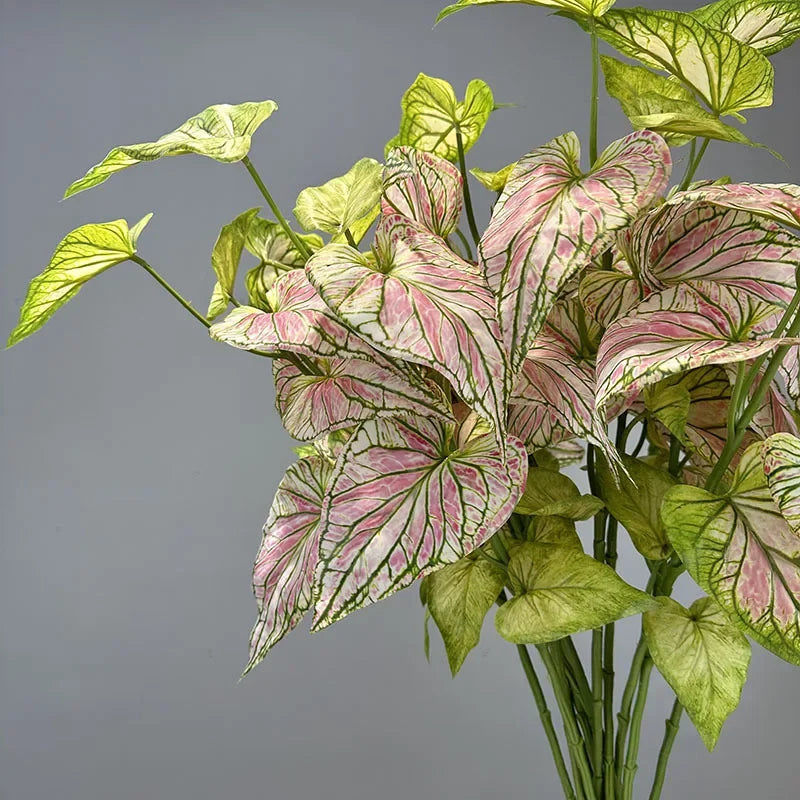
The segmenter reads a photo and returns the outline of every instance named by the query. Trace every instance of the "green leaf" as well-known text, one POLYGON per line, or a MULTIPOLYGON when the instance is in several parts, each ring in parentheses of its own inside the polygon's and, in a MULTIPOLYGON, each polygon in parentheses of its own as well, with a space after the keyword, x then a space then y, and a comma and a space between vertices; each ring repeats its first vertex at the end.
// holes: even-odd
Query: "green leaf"
POLYGON ((679 82, 655 73, 644 67, 634 66, 604 55, 600 57, 608 94, 618 100, 623 111, 635 129, 650 129, 662 134, 672 146, 681 146, 696 136, 757 146, 737 129, 724 123, 697 103, 692 92, 679 82))
POLYGON ((382 165, 372 158, 362 158, 343 176, 334 178, 321 186, 305 188, 298 196, 294 213, 301 226, 306 230, 321 230, 333 234, 333 241, 344 241, 346 229, 358 242, 379 213, 382 187, 382 165))
POLYGON ((691 403, 691 395, 687 386, 683 383, 675 383, 671 384, 667 381, 663 381, 657 384, 645 387, 643 395, 645 406, 652 416, 664 425, 672 435, 683 441, 691 403))
POLYGON ((664 559, 671 550, 660 516, 660 510, 664 495, 677 481, 667 472, 627 455, 622 455, 622 463, 629 477, 620 474, 616 479, 605 460, 600 454, 596 466, 600 494, 610 512, 629 533, 636 549, 646 558, 656 560, 664 559))
POLYGON ((57 310, 76 295, 84 283, 109 268, 128 259, 136 253, 136 239, 152 216, 148 214, 130 229, 125 220, 121 219, 110 222, 84 225, 72 231, 61 241, 44 271, 32 280, 20 313, 19 322, 8 338, 7 347, 11 347, 42 327, 57 310))
POLYGON ((800 37, 800 4, 795 0, 721 0, 696 10, 691 14, 708 27, 723 31, 767 55, 771 55, 787 47, 800 37))
POLYGON ((218 280, 213 288, 207 311, 205 316, 208 320, 212 321, 225 312, 229 305, 230 301, 230 295, 223 288, 218 280))
POLYGON ((103 161, 89 169, 84 177, 74 182, 65 192, 65 198, 103 183, 113 174, 144 161, 152 161, 163 157, 194 153, 212 158, 221 162, 234 162, 243 159, 249 152, 252 136, 258 128, 278 107, 273 100, 258 102, 248 102, 237 105, 213 105, 188 120, 173 132, 166 134, 154 142, 120 146, 110 151, 103 161))
POLYGON ((483 5, 495 5, 511 3, 516 3, 554 8, 589 17, 598 17, 603 14, 614 4, 615 0, 457 0, 459 1, 446 7, 439 14, 436 21, 437 23, 449 16, 468 7, 483 5))
POLYGON ((488 190, 497 192, 501 192, 505 186, 509 176, 517 162, 513 162, 494 172, 485 171, 479 168, 474 168, 470 169, 470 173, 488 190))
POLYGON ((545 546, 554 546, 574 550, 578 552, 583 552, 583 547, 576 530, 575 522, 560 516, 541 516, 532 518, 529 522, 526 535, 528 541, 545 546))
POLYGON ((508 576, 515 597, 501 606, 494 620, 498 633, 510 642, 538 644, 554 641, 575 633, 599 627, 654 607, 655 602, 651 596, 634 588, 621 579, 612 568, 570 548, 557 548, 524 542, 513 549, 509 559, 508 576))
MULTIPOLYGON (((714 113, 721 115, 730 114, 745 109, 771 105, 774 78, 772 66, 760 52, 723 32, 706 27, 691 15, 672 11, 653 11, 641 8, 610 11, 595 22, 597 34, 615 48, 649 66, 672 74, 698 94, 714 113)), ((578 19, 585 29, 587 22, 578 19)))
POLYGON ((659 597, 660 607, 643 614, 644 636, 654 663, 673 690, 697 729, 709 751, 714 749, 724 722, 738 705, 746 678, 751 655, 751 648, 746 638, 728 618, 715 601, 708 597, 697 599, 688 610, 671 598, 659 597))
POLYGON ((574 520, 586 520, 594 515, 605 506, 600 499, 590 495, 581 495, 577 486, 567 476, 553 470, 542 468, 530 468, 528 474, 526 488, 515 509, 517 514, 544 516, 556 516, 574 520))
POLYGON ((479 138, 491 113, 496 107, 490 87, 482 80, 474 79, 467 85, 464 102, 459 102, 452 87, 447 81, 420 73, 404 95, 401 102, 402 113, 399 132, 386 146, 386 154, 394 147, 408 145, 424 151, 431 152, 451 161, 458 157, 457 134, 461 134, 464 151, 468 151, 479 138))
POLYGON ((505 573, 502 568, 476 554, 472 554, 427 576, 427 603, 434 620, 442 636, 453 676, 457 674, 469 652, 478 645, 484 618, 495 602, 505 583, 505 573))

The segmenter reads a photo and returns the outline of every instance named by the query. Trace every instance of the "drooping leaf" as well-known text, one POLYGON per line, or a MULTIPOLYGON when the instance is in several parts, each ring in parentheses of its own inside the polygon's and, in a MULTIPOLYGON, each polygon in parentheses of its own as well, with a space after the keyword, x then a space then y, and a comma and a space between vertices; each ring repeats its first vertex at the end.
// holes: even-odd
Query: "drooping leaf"
POLYGON ((529 469, 525 489, 515 509, 518 514, 542 516, 555 516, 575 520, 584 520, 593 516, 604 507, 603 501, 591 495, 581 495, 580 491, 571 479, 562 473, 539 467, 529 469))
POLYGON ((484 618, 494 604, 505 583, 505 570, 474 553, 431 574, 424 579, 428 582, 427 600, 430 612, 442 636, 453 677, 457 674, 470 651, 478 645, 484 618))
POLYGON ((579 632, 596 628, 652 608, 655 603, 651 596, 634 588, 621 579, 614 570, 590 557, 571 548, 559 548, 527 543, 515 546, 510 555, 508 573, 511 588, 515 596, 499 608, 494 620, 498 633, 512 643, 539 644, 557 640, 579 632))
POLYGON ((505 186, 506 183, 517 162, 513 162, 495 172, 486 171, 479 168, 474 168, 470 169, 470 173, 486 188, 491 191, 501 192, 505 186))
POLYGON ((47 267, 30 282, 25 300, 20 311, 19 321, 9 337, 7 347, 13 346, 42 327, 57 310, 76 295, 84 283, 113 266, 127 260, 136 253, 137 237, 153 215, 149 213, 130 229, 125 220, 121 219, 110 222, 84 225, 70 232, 57 246, 47 267))
POLYGON ((712 598, 704 597, 694 602, 688 610, 671 598, 659 596, 660 607, 643 614, 643 630, 650 654, 656 666, 672 688, 700 734, 709 751, 714 749, 724 722, 738 705, 747 675, 751 653, 749 642, 712 598))
POLYGON ((448 6, 441 11, 437 17, 437 23, 449 16, 466 8, 483 5, 497 5, 511 3, 515 3, 549 7, 564 10, 579 15, 599 17, 603 14, 614 4, 615 0, 458 0, 457 2, 448 6))
POLYGON ((475 78, 467 85, 464 101, 458 101, 452 86, 445 80, 420 73, 401 99, 402 112, 399 133, 386 144, 386 154, 393 148, 407 145, 422 151, 431 152, 451 162, 458 157, 457 136, 461 135, 464 152, 468 151, 480 136, 495 106, 492 91, 484 81, 475 78))
POLYGON ((661 194, 667 184, 671 162, 668 148, 661 137, 650 131, 634 132, 609 146, 588 174, 581 171, 579 141, 574 133, 564 135, 537 149, 518 162, 494 208, 490 223, 480 242, 480 250, 490 287, 496 293, 504 344, 510 357, 513 372, 518 372, 559 292, 574 275, 609 245, 616 231, 627 225, 636 214, 661 194))
POLYGON ((762 451, 763 465, 769 490, 783 517, 795 532, 800 536, 800 439, 788 433, 777 433, 764 442, 762 451))
POLYGON ((262 542, 254 565, 253 584, 259 614, 250 638, 250 658, 245 674, 255 667, 281 638, 298 624, 312 604, 312 586, 318 551, 318 530, 322 504, 333 466, 324 459, 317 457, 303 459, 290 466, 278 488, 264 528, 262 542))
POLYGON ((695 581, 719 603, 731 618, 754 639, 780 657, 800 665, 800 534, 792 530, 777 508, 768 488, 761 457, 762 443, 756 442, 747 449, 740 461, 729 492, 721 497, 691 486, 676 486, 667 493, 662 508, 662 517, 668 537, 695 581))
POLYGON ((333 241, 344 241, 347 230, 358 242, 378 215, 380 207, 382 164, 371 158, 362 158, 342 176, 334 178, 320 186, 310 187, 300 191, 293 214, 305 230, 321 230, 333 234, 333 241))
POLYGON ((744 361, 773 350, 785 340, 768 337, 767 332, 775 326, 768 321, 774 317, 774 307, 734 288, 706 281, 679 284, 652 295, 635 308, 631 314, 616 321, 607 329, 599 348, 597 360, 597 405, 602 408, 613 395, 631 394, 670 375, 702 366, 744 361))
POLYGON ((771 55, 787 47, 800 37, 800 6, 796 0, 720 0, 691 12, 694 16, 707 26, 728 33, 737 39, 759 50, 766 55, 771 55))
POLYGON ((212 158, 221 162, 236 162, 244 158, 249 152, 252 136, 258 128, 278 107, 273 100, 258 102, 248 102, 237 105, 224 104, 211 106, 188 120, 175 130, 152 142, 117 147, 110 151, 103 161, 91 168, 84 177, 74 182, 65 192, 65 198, 103 183, 113 174, 142 162, 156 160, 163 157, 194 153, 212 158))
POLYGON ((724 115, 750 108, 769 106, 772 100, 774 74, 771 64, 761 53, 724 32, 707 27, 690 14, 672 11, 658 11, 640 8, 613 9, 595 21, 597 35, 621 52, 649 66, 672 74, 697 93, 715 114, 724 115))
POLYGON ((430 367, 450 381, 462 399, 494 424, 500 437, 505 427, 504 406, 507 389, 506 361, 501 349, 493 299, 479 268, 461 260, 436 236, 417 223, 396 215, 381 218, 376 235, 376 260, 345 245, 329 245, 311 257, 306 268, 310 279, 333 312, 350 328, 387 355, 430 367))
POLYGON ((314 627, 318 630, 361 607, 384 598, 408 585, 417 577, 460 559, 487 540, 510 515, 524 484, 528 458, 518 441, 511 439, 507 442, 505 459, 493 435, 479 435, 453 450, 452 426, 423 418, 368 421, 359 426, 338 458, 323 512, 321 527, 321 564, 315 580, 319 595, 315 607, 314 627))

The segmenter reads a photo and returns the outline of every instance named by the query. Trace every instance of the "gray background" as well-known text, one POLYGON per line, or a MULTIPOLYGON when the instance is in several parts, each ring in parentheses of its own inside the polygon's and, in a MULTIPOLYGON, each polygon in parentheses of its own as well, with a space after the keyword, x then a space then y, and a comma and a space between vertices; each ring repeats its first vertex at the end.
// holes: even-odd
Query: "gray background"
MULTIPOLYGON (((404 592, 313 637, 297 630, 252 675, 237 685, 255 609, 248 576, 272 492, 293 455, 276 418, 267 363, 216 344, 135 265, 123 265, 91 284, 35 337, 0 356, 2 374, 0 594, 0 795, 9 800, 105 800, 242 798, 356 800, 551 798, 559 796, 550 759, 514 650, 490 626, 457 680, 451 681, 436 634, 430 666, 422 655, 422 615, 414 592, 404 592)), ((2 90, 2 263, 0 297, 3 336, 12 328, 29 279, 43 267, 61 236, 80 223, 157 213, 141 240, 141 253, 203 308, 213 283, 208 255, 220 225, 261 200, 242 167, 186 157, 141 166, 60 205, 62 189, 116 144, 153 139, 211 103, 275 97, 282 108, 257 134, 251 155, 283 208, 289 210, 299 189, 342 173, 361 155, 381 156, 383 143, 396 132, 401 94, 420 70, 448 78, 461 91, 469 78, 482 76, 500 99, 520 106, 495 114, 469 162, 493 170, 569 128, 585 134, 589 68, 588 42, 574 25, 524 6, 468 11, 431 30, 440 2, 429 0, 169 0, 2 0, 0 75, 2 90)), ((712 756, 686 721, 677 742, 665 799, 787 800, 797 796, 798 672, 757 648, 743 699, 712 756)), ((701 173, 764 181, 798 180, 798 50, 777 55, 775 109, 752 112, 748 133, 785 154, 788 166, 759 151, 714 143, 701 173)), ((643 797, 670 701, 663 681, 656 675, 643 745, 643 797)), ((603 102, 600 134, 604 142, 628 132, 615 102, 603 102)), ((643 579, 635 558, 621 565, 629 580, 643 579)), ((628 646, 636 635, 636 622, 620 625, 628 646)), ((483 221, 490 196, 475 188, 483 221)), ((698 592, 682 582, 678 593, 689 600, 698 592)))

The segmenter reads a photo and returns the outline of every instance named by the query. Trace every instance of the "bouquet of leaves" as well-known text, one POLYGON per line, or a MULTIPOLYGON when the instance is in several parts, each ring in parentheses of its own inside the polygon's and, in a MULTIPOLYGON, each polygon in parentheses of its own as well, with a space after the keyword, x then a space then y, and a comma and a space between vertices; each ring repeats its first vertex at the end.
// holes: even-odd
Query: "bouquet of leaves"
MULTIPOLYGON (((138 241, 150 214, 131 227, 124 220, 84 225, 65 236, 45 270, 32 281, 9 346, 34 332, 88 280, 123 261, 138 264, 209 330, 211 338, 272 360, 277 411, 288 433, 302 443, 274 498, 253 572, 258 611, 246 673, 310 611, 313 631, 414 584, 426 611, 438 628, 454 675, 478 642, 484 619, 494 606, 496 631, 518 649, 567 799, 632 799, 644 707, 653 666, 676 692, 649 797, 660 798, 669 755, 684 709, 710 750, 739 700, 749 664, 751 639, 789 662, 800 664, 800 238, 800 186, 692 180, 713 140, 756 146, 734 125, 744 111, 772 103, 773 69, 768 57, 800 37, 799 0, 723 0, 690 13, 612 8, 613 0, 530 0, 574 21, 590 35, 593 71, 587 161, 573 132, 557 137, 495 172, 471 169, 475 180, 495 195, 489 226, 481 233, 475 221, 466 156, 498 106, 487 83, 473 79, 460 101, 449 82, 420 74, 403 97, 399 133, 387 144, 383 162, 364 157, 341 176, 300 192, 294 214, 303 234, 291 227, 248 157, 252 134, 278 107, 273 101, 212 106, 154 142, 117 147, 66 191, 68 196, 101 184, 114 173, 143 162, 189 152, 246 166, 274 219, 251 207, 222 228, 210 258, 216 279, 206 314, 198 311, 138 253, 138 241), (635 130, 598 151, 597 108, 600 73, 635 130), (615 686, 614 622, 641 614, 641 637, 621 692, 615 686), (621 543, 641 553, 651 577, 643 589, 627 584, 614 570, 621 543), (565 735, 557 732, 528 645, 535 647, 556 699, 565 735), (687 609, 669 597, 673 584, 686 571, 704 594, 687 609), (591 492, 585 495, 562 469, 584 461, 591 492), (686 171, 671 189, 672 148, 683 148, 686 171), (583 662, 571 636, 591 630, 590 658, 583 662), (244 277, 244 296, 236 286, 245 251, 256 260, 244 277), (599 54, 601 40, 638 64, 599 54), (585 548, 576 523, 592 520, 585 548)), ((502 5, 506 0, 461 0, 440 13, 440 19, 472 5, 502 5)))

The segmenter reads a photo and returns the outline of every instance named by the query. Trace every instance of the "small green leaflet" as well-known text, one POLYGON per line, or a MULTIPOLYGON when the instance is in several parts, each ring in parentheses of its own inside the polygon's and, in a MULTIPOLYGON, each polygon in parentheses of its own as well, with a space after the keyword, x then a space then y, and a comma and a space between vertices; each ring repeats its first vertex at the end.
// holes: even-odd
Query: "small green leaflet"
POLYGON ((84 283, 109 268, 128 259, 136 253, 137 238, 153 215, 148 214, 132 227, 123 219, 102 223, 84 225, 70 232, 57 247, 47 267, 31 281, 21 310, 18 324, 9 336, 7 347, 11 347, 42 327, 57 310, 76 295, 84 283))
POLYGON ((237 105, 224 104, 211 106, 188 120, 173 132, 166 134, 154 142, 120 146, 111 150, 104 160, 90 169, 84 177, 74 182, 65 192, 65 198, 103 183, 113 174, 144 161, 152 161, 163 157, 194 153, 212 158, 221 162, 234 162, 243 159, 249 152, 252 136, 258 128, 278 107, 273 100, 257 102, 248 102, 237 105))
POLYGON ((496 108, 490 87, 482 80, 474 79, 467 85, 464 102, 458 101, 452 86, 445 80, 420 73, 401 99, 402 112, 399 133, 386 144, 386 154, 394 147, 406 145, 429 152, 451 161, 458 157, 457 136, 461 135, 464 152, 468 151, 479 138, 491 113, 496 108))
POLYGON ((479 642, 484 618, 495 602, 505 583, 505 573, 503 569, 475 553, 432 573, 425 578, 427 585, 427 605, 442 636, 453 676, 459 671, 467 655, 479 642))
POLYGON ((508 576, 514 597, 502 605, 495 617, 496 630, 504 638, 516 644, 540 644, 557 640, 569 635, 603 626, 619 619, 645 611, 656 606, 653 598, 626 583, 609 567, 574 549, 524 543, 513 547, 508 564, 508 576))
MULTIPOLYGON (((771 106, 774 76, 771 64, 761 53, 727 34, 707 27, 689 14, 670 11, 652 11, 642 8, 610 11, 594 23, 598 35, 621 52, 647 65, 670 73, 696 92, 716 114, 727 115, 744 109, 771 106)), ((586 21, 578 20, 585 28, 586 21)))
POLYGON ((734 625, 714 600, 704 597, 694 602, 688 610, 671 598, 659 597, 660 607, 643 614, 643 631, 652 659, 688 713, 709 751, 714 749, 724 722, 738 705, 746 678, 751 655, 751 648, 746 638, 734 625))
POLYGON ((603 501, 591 495, 581 495, 580 491, 570 478, 558 472, 548 469, 537 467, 529 469, 526 488, 515 509, 518 514, 542 516, 555 516, 575 520, 584 520, 593 516, 604 507, 603 501))
POLYGON ((470 173, 488 190, 498 192, 502 191, 509 177, 517 162, 513 162, 494 172, 486 171, 479 168, 474 168, 470 169, 470 173))
POLYGON ((787 47, 800 37, 800 4, 795 0, 721 0, 696 10, 691 14, 708 27, 723 31, 767 55, 772 55, 787 47))
POLYGON ((615 0, 457 0, 459 1, 444 8, 439 14, 436 23, 455 13, 469 7, 483 5, 496 5, 514 3, 541 6, 558 9, 579 15, 590 17, 598 17, 602 15, 614 4, 615 0))
POLYGON ((345 241, 347 230, 357 243, 379 214, 382 185, 382 164, 371 158, 362 158, 342 176, 334 178, 320 186, 305 188, 298 196, 293 214, 305 230, 321 230, 333 235, 332 241, 345 241))

